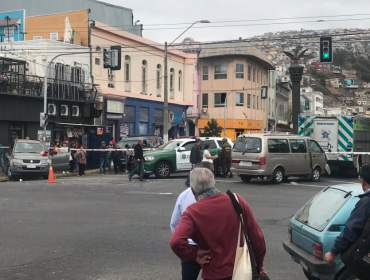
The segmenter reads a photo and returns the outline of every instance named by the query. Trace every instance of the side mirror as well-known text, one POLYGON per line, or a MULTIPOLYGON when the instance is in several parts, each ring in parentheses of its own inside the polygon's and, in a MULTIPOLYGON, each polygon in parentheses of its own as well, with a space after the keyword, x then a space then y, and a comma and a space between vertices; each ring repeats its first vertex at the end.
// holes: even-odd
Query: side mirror
POLYGON ((180 152, 185 151, 185 147, 181 147, 177 150, 180 152))

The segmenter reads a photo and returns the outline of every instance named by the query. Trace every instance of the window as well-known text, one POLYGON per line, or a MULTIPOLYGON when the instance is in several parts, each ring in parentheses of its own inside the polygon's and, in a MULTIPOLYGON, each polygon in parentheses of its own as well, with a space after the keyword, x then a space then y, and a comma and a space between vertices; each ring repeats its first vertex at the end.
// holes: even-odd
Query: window
POLYGON ((203 66, 203 80, 208 80, 209 79, 208 72, 208 66, 203 66))
POLYGON ((157 89, 160 89, 161 87, 161 66, 159 63, 157 66, 157 78, 156 76, 157 89))
POLYGON ((236 93, 236 106, 244 106, 244 93, 236 93))
POLYGON ((9 26, 11 27, 5 27, 4 30, 4 35, 7 36, 14 36, 14 26, 9 26))
POLYGON ((100 59, 99 58, 95 58, 95 65, 100 65, 100 59))
POLYGON ((42 39, 42 36, 33 36, 33 40, 38 40, 42 39))
POLYGON ((259 72, 257 68, 256 73, 256 81, 258 84, 259 78, 259 72))
POLYGON ((272 113, 271 112, 271 98, 269 98, 268 105, 268 114, 272 113))
POLYGON ((217 79, 227 79, 227 65, 216 65, 215 68, 215 74, 214 78, 217 79))
POLYGON ((175 69, 171 68, 170 73, 170 90, 173 91, 174 89, 174 70, 175 69))
MULTIPOLYGON (((209 145, 210 149, 217 149, 217 146, 214 140, 204 140, 206 141, 202 141, 201 146, 201 150, 204 150, 205 149, 205 145, 209 145)), ((222 148, 222 145, 221 146, 222 148)))
POLYGON ((203 95, 202 93, 202 108, 208 108, 208 93, 204 93, 203 95))
POLYGON ((255 82, 255 73, 256 71, 255 70, 257 69, 253 68, 253 82, 255 82))
POLYGON ((50 33, 50 39, 53 40, 58 40, 58 32, 54 32, 50 33))
MULTIPOLYGON (((244 133, 244 129, 235 129, 236 135, 237 138, 239 135, 243 135, 244 133)), ((221 146, 222 148, 222 145, 221 146)))
POLYGON ((261 138, 249 137, 238 137, 235 143, 233 151, 235 152, 250 153, 261 153, 262 151, 262 143, 261 138))
POLYGON ((236 78, 239 78, 244 79, 244 65, 242 64, 236 64, 236 78))
POLYGON ((269 153, 289 153, 289 145, 287 140, 283 139, 269 139, 268 141, 268 145, 269 153))
POLYGON ((195 142, 187 142, 189 143, 185 143, 182 147, 186 148, 185 149, 185 151, 191 151, 192 147, 194 146, 195 142))
POLYGON ((214 107, 224 107, 225 103, 226 95, 226 93, 215 93, 214 96, 214 107))
POLYGON ((307 153, 306 144, 304 140, 290 140, 290 144, 292 153, 307 153))
POLYGON ((247 94, 247 108, 251 108, 251 95, 249 94, 247 94))
POLYGON ((255 96, 253 94, 253 109, 255 109, 255 96))
POLYGON ((182 89, 182 72, 180 69, 179 73, 178 82, 178 86, 180 93, 182 89))
POLYGON ((256 104, 257 106, 257 110, 259 110, 259 97, 257 96, 256 104))
POLYGON ((248 79, 250 82, 251 78, 251 67, 252 66, 248 65, 248 79))
POLYGON ((146 93, 146 84, 147 68, 147 64, 146 60, 143 60, 142 63, 142 93, 146 93))
POLYGON ((323 153, 323 151, 321 147, 320 147, 318 143, 312 140, 310 140, 310 149, 312 152, 323 153))
POLYGON ((125 59, 125 82, 128 83, 130 82, 130 64, 131 60, 129 55, 128 57, 126 54, 125 59))

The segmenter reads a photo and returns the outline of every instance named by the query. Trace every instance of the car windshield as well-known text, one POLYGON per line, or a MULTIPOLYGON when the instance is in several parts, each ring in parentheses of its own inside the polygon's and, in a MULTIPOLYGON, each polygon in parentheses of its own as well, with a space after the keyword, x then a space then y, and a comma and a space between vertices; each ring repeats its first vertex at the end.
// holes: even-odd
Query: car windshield
POLYGON ((181 145, 184 142, 182 141, 170 141, 168 142, 159 148, 161 150, 173 150, 177 147, 181 145))
POLYGON ((319 231, 323 231, 330 221, 348 200, 352 196, 343 191, 338 189, 332 188, 328 188, 317 195, 313 198, 300 210, 299 210, 295 216, 295 220, 296 220, 306 225, 319 231))
POLYGON ((43 145, 40 143, 28 143, 18 142, 16 145, 14 152, 17 153, 38 153, 38 154, 45 150, 43 145))
POLYGON ((262 142, 260 138, 248 137, 239 137, 235 142, 233 151, 235 152, 252 153, 261 153, 262 151, 262 142))

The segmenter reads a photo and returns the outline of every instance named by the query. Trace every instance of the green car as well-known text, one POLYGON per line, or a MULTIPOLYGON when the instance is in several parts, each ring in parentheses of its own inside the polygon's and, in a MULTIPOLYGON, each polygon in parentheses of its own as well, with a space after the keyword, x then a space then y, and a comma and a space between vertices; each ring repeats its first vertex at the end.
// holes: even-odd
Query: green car
MULTIPOLYGON (((152 174, 161 179, 169 177, 171 173, 178 172, 183 172, 190 171, 192 167, 190 160, 190 153, 192 148, 195 143, 195 138, 183 138, 168 142, 157 150, 144 152, 145 164, 144 162, 145 175, 152 174)), ((222 137, 199 137, 202 141, 201 148, 203 156, 204 147, 207 143, 210 147, 210 153, 212 156, 220 154, 222 146, 222 137)), ((233 146, 232 140, 227 139, 229 144, 233 146)))

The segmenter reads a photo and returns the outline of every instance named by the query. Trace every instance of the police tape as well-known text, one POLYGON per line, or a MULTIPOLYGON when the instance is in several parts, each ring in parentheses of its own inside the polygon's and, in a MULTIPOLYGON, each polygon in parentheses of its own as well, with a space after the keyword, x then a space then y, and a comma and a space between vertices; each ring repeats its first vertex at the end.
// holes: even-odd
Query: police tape
POLYGON ((370 155, 370 152, 326 152, 326 154, 333 155, 370 155))
MULTIPOLYGON (((70 149, 70 151, 90 151, 88 152, 93 151, 93 152, 95 151, 102 152, 102 151, 106 152, 113 151, 134 151, 134 149, 78 149, 72 148, 74 149, 70 149)), ((152 148, 144 148, 143 151, 151 151, 156 150, 158 149, 152 148)), ((57 148, 55 149, 61 150, 64 148, 57 148)))

